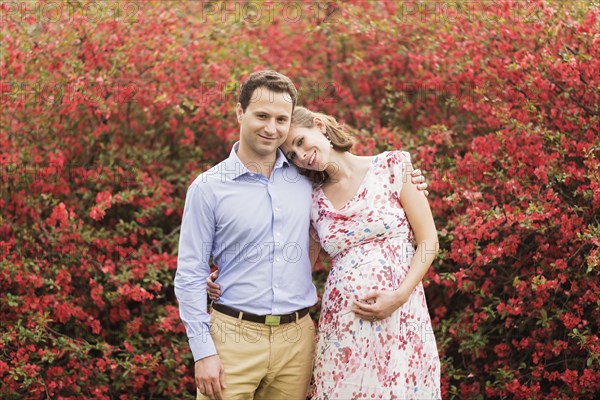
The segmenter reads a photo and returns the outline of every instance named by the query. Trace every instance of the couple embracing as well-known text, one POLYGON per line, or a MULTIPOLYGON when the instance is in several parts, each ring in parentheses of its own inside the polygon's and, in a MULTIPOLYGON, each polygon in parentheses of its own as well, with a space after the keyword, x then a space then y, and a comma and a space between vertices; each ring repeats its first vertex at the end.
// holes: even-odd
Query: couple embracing
POLYGON ((233 147, 228 158, 197 177, 188 189, 181 226, 175 291, 195 362, 195 376, 199 399, 226 399, 305 400, 312 375, 314 381, 308 395, 315 400, 386 399, 440 399, 440 365, 423 288, 421 282, 438 251, 437 233, 425 192, 424 178, 413 169, 408 152, 392 151, 372 156, 358 156, 351 153, 353 141, 347 129, 330 116, 296 106, 297 91, 289 77, 273 71, 262 71, 251 74, 241 86, 236 112, 240 128, 240 139, 233 147), (323 296, 317 331, 307 310, 318 301, 310 270, 322 247, 331 257, 331 267, 323 296), (218 268, 218 276, 209 277, 211 259, 218 268), (207 311, 207 286, 214 301, 207 311))

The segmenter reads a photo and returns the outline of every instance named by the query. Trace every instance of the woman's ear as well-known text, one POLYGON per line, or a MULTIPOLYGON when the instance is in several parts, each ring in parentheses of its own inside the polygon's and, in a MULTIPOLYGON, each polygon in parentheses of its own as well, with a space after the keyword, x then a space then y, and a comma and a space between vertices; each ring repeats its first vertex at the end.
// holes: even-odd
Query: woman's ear
POLYGON ((317 117, 316 116, 313 120, 313 124, 324 134, 326 133, 326 128, 325 124, 321 118, 317 117))

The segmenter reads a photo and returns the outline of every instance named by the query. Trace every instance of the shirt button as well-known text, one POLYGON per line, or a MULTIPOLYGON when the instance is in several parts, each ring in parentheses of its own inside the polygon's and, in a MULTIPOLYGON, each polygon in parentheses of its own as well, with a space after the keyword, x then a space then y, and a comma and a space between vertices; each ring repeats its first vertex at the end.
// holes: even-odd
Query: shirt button
POLYGON ((275 260, 275 261, 279 262, 280 261, 280 257, 276 257, 275 260))
POLYGON ((274 311, 277 312, 278 312, 278 308, 275 308, 274 311))
POLYGON ((277 207, 276 206, 275 211, 279 211, 279 207, 277 207))
POLYGON ((277 284, 275 284, 275 287, 278 288, 280 286, 277 284))
POLYGON ((280 236, 280 233, 278 232, 277 231, 276 236, 280 236))

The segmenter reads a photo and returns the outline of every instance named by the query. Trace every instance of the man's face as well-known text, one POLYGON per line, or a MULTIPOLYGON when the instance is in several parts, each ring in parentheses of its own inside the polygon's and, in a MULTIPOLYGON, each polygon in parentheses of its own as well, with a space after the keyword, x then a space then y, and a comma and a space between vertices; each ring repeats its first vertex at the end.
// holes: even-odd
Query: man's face
POLYGON ((289 131, 293 106, 288 93, 276 93, 264 87, 258 87, 254 92, 251 100, 244 113, 239 102, 236 107, 236 111, 240 125, 240 147, 248 157, 260 159, 274 155, 278 147, 285 142, 289 131))

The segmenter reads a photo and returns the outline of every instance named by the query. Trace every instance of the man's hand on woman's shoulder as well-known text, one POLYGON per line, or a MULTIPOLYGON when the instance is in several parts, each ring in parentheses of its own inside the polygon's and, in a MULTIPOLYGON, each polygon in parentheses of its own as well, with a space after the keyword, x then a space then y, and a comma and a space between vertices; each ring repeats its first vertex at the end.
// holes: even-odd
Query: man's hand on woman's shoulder
POLYGON ((424 175, 420 169, 416 169, 412 171, 411 176, 411 180, 413 184, 417 185, 417 189, 421 191, 425 191, 424 192, 427 197, 429 193, 427 189, 428 185, 427 183, 424 175))

